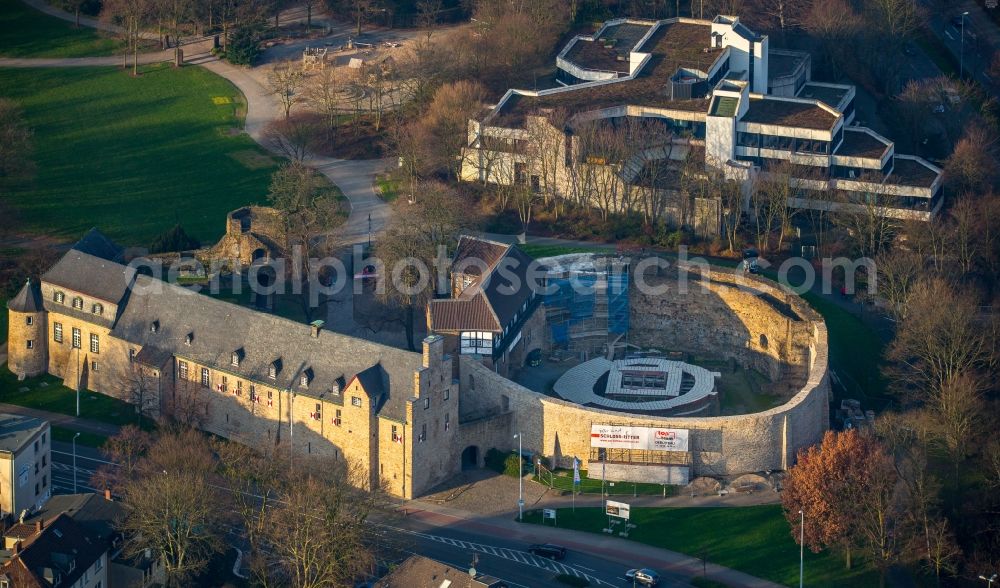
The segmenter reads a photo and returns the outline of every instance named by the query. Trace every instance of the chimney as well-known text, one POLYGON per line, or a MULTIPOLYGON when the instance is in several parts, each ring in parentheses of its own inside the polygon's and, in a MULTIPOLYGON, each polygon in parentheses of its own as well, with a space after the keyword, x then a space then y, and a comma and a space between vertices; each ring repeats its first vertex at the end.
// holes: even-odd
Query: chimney
POLYGON ((444 338, 439 335, 430 335, 423 340, 423 351, 422 355, 423 363, 423 367, 429 368, 438 365, 443 361, 444 351, 444 338))
POLYGON ((39 533, 43 530, 44 526, 44 522, 42 518, 40 518, 36 521, 35 526, 35 533, 39 533))
POLYGON ((105 489, 104 493, 104 497, 106 501, 112 501, 112 497, 111 490, 109 489, 105 489))
POLYGON ((314 338, 318 338, 321 331, 325 323, 323 320, 316 320, 310 323, 311 329, 311 336, 314 338))

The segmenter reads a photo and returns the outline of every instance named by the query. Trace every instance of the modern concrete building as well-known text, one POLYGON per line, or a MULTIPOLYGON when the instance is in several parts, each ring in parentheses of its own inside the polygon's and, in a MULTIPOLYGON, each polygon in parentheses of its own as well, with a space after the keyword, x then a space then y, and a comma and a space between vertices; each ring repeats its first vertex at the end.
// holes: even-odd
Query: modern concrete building
POLYGON ((33 510, 42 506, 51 494, 51 440, 49 422, 37 418, 8 414, 0 414, 0 513, 17 517, 23 512, 33 510))
POLYGON ((637 207, 634 191, 646 188, 668 192, 673 198, 658 213, 676 223, 692 225, 709 234, 720 213, 702 202, 678 202, 681 178, 698 168, 723 174, 749 194, 757 180, 780 168, 798 191, 787 203, 792 207, 872 212, 885 217, 927 220, 941 207, 941 169, 918 157, 897 154, 891 140, 855 124, 855 87, 812 81, 808 53, 770 49, 768 37, 749 30, 734 16, 719 16, 710 21, 682 18, 654 21, 623 18, 605 23, 595 35, 574 37, 557 56, 558 77, 563 87, 538 91, 511 89, 481 117, 470 121, 461 166, 461 179, 509 185, 519 184, 556 193, 585 205, 614 199, 621 207, 637 207), (589 124, 619 125, 626 121, 647 125, 656 138, 637 148, 616 150, 587 138, 589 124), (645 171, 656 162, 675 173, 658 173, 652 182, 645 171))

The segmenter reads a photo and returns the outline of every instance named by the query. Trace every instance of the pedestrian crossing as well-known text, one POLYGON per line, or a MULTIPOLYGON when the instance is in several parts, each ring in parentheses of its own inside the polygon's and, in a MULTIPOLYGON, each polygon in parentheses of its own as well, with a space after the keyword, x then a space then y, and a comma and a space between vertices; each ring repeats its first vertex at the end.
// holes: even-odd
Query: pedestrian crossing
POLYGON ((588 574, 570 565, 522 551, 472 542, 453 538, 422 533, 405 529, 394 529, 405 533, 458 548, 489 555, 548 571, 554 574, 563 574, 580 578, 589 582, 593 586, 610 586, 614 585, 588 574))

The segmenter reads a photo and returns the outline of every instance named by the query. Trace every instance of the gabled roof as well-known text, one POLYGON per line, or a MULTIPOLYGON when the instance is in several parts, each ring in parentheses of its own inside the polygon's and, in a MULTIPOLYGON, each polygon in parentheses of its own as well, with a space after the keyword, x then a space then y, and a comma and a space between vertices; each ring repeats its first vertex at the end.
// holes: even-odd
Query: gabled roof
POLYGON ((44 527, 42 531, 25 540, 21 551, 4 564, 4 571, 10 570, 18 579, 18 588, 50 588, 56 584, 46 580, 46 575, 54 578, 57 573, 61 579, 58 586, 72 586, 107 550, 107 545, 86 530, 66 514, 61 514, 44 527))
POLYGON ((122 261, 123 249, 96 228, 91 228, 71 249, 96 257, 112 261, 122 261))
POLYGON ((441 332, 458 331, 464 330, 497 332, 503 330, 487 301, 485 296, 480 290, 466 298, 431 300, 429 330, 441 332))
POLYGON ((379 366, 384 373, 380 393, 389 396, 378 403, 381 413, 398 420, 405 420, 405 401, 413 396, 413 373, 422 366, 422 355, 322 329, 314 338, 311 326, 201 295, 184 288, 140 275, 111 333, 114 337, 174 354, 178 357, 281 389, 295 390, 301 396, 322 397, 373 366, 379 366), (312 370, 313 376, 307 389, 298 385, 299 376, 307 369, 312 370), (273 380, 268 376, 268 366, 280 360, 281 368, 273 380), (244 354, 238 366, 232 366, 232 352, 242 348, 244 354), (159 325, 154 334, 150 327, 155 321, 159 325), (193 334, 190 344, 186 343, 187 334, 193 334))
POLYGON ((472 577, 467 568, 457 568, 451 565, 438 562, 429 558, 417 555, 413 555, 403 562, 393 571, 375 583, 375 588, 440 588, 444 587, 463 588, 490 588, 504 586, 504 583, 494 577, 478 574, 472 577))
POLYGON ((521 309, 525 300, 531 297, 532 291, 528 273, 529 267, 536 262, 517 247, 511 247, 508 251, 506 256, 495 265, 492 272, 480 285, 494 314, 501 325, 507 325, 513 319, 513 315, 521 309))
POLYGON ((95 536, 100 540, 109 545, 119 533, 114 527, 115 521, 124 514, 120 503, 106 498, 102 495, 91 493, 79 494, 54 495, 31 517, 25 520, 27 524, 33 525, 36 520, 51 520, 63 513, 69 516, 86 531, 95 536))
POLYGON ((453 260, 452 267, 459 268, 463 273, 471 275, 481 275, 483 266, 490 269, 503 257, 512 246, 500 242, 463 235, 459 239, 453 260))
POLYGON ((133 269, 111 260, 75 249, 69 251, 42 276, 42 281, 114 304, 120 303, 136 273, 133 269))
POLYGON ((12 311, 24 313, 33 313, 43 310, 43 305, 39 283, 33 283, 29 278, 15 297, 8 301, 7 306, 12 311))

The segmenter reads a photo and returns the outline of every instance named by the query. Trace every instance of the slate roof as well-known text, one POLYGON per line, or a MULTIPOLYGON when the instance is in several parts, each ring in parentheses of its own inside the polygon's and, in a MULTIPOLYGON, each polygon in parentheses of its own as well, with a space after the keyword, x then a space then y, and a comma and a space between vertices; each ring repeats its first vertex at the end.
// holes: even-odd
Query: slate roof
POLYGON ((123 249, 102 233, 97 228, 91 228, 71 249, 90 255, 111 261, 122 261, 123 249))
POLYGON ((528 268, 534 264, 537 268, 537 263, 520 249, 512 246, 508 250, 507 255, 494 266, 494 271, 479 284, 490 306, 501 325, 506 325, 511 322, 514 314, 521 309, 524 302, 532 296, 532 290, 528 279, 529 275, 528 268))
POLYGON ((43 310, 43 305, 39 283, 33 283, 29 278, 15 297, 8 301, 7 306, 11 311, 26 313, 33 313, 43 310))
POLYGON ((26 540, 20 553, 4 564, 5 571, 19 568, 21 574, 17 574, 19 588, 51 588, 54 584, 45 580, 47 569, 58 572, 61 577, 60 586, 72 586, 107 550, 107 546, 95 536, 89 533, 69 516, 61 514, 49 523, 41 532, 26 540))
POLYGON ((69 516, 86 531, 108 545, 121 533, 114 528, 114 522, 124 514, 120 503, 112 500, 107 500, 104 496, 92 493, 79 494, 54 495, 37 511, 30 518, 26 519, 26 524, 33 526, 36 520, 48 521, 64 513, 69 516))
POLYGON ((227 373, 306 396, 331 398, 330 392, 376 365, 381 376, 381 385, 377 385, 373 373, 366 373, 360 377, 367 393, 378 399, 376 405, 380 413, 397 420, 405 420, 405 404, 413 395, 413 372, 422 366, 422 355, 323 330, 313 338, 311 326, 204 296, 180 287, 139 274, 126 304, 111 332, 112 336, 173 354, 227 373), (281 362, 276 379, 269 378, 268 367, 275 361, 281 362), (311 369, 311 378, 307 387, 300 386, 299 375, 311 369), (232 353, 242 349, 243 356, 238 366, 232 366, 232 353), (154 321, 158 323, 157 333, 150 329, 154 321), (186 340, 189 333, 192 337, 189 345, 186 340))
MULTIPOLYGON (((42 276, 42 281, 114 304, 119 304, 135 274, 135 270, 116 262, 74 248, 68 252, 42 276)), ((69 296, 67 296, 67 307, 69 304, 69 296)))

